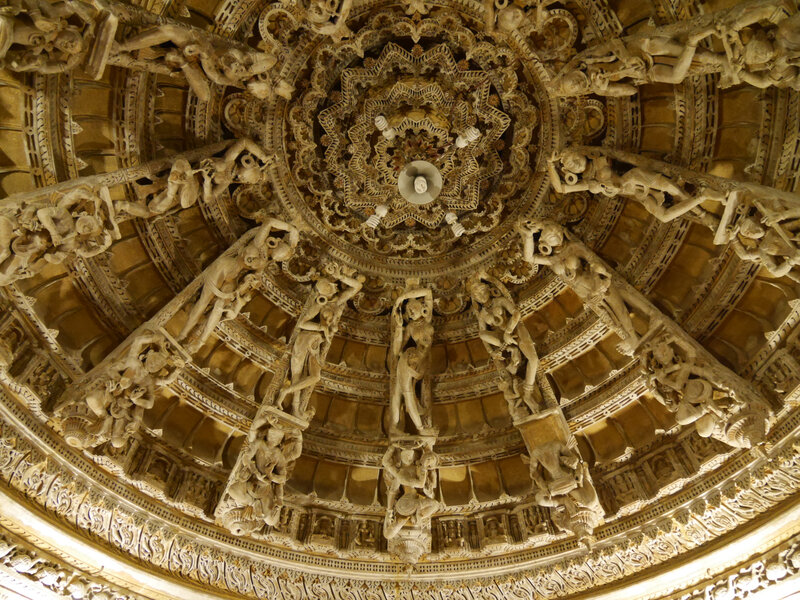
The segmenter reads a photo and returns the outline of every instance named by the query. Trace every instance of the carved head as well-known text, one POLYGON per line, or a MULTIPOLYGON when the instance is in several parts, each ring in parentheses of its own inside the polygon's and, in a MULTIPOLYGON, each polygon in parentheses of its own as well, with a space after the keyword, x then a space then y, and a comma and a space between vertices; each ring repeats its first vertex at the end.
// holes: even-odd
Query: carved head
POLYGON ((424 303, 418 299, 410 299, 406 306, 406 312, 410 320, 418 320, 427 317, 428 313, 428 309, 424 303))
POLYGON ((415 456, 415 451, 412 449, 404 448, 400 451, 399 456, 401 465, 405 465, 405 466, 413 464, 415 456))
POLYGON ((743 237, 754 240, 761 239, 766 233, 764 228, 758 221, 751 217, 747 217, 740 222, 739 231, 743 237))
POLYGON ((585 73, 578 70, 574 70, 557 80, 557 86, 560 93, 567 96, 580 95, 588 91, 589 89, 589 81, 585 73))
POLYGON ((553 250, 563 244, 564 238, 564 233, 560 226, 554 223, 549 223, 547 222, 542 225, 538 246, 539 252, 543 254, 552 254, 553 250))
POLYGON ((144 366, 147 372, 152 374, 157 373, 167 366, 168 362, 168 356, 163 352, 155 350, 152 350, 146 353, 144 361, 144 366))
POLYGON ((73 55, 78 54, 83 50, 84 43, 80 32, 71 27, 63 30, 58 34, 53 43, 56 48, 64 53, 73 55))
POLYGON ((243 53, 235 49, 233 49, 220 56, 219 63, 222 69, 229 78, 237 80, 243 79, 247 74, 247 67, 245 63, 245 57, 243 53))
POLYGON ((753 37, 745 44, 743 54, 743 59, 746 65, 763 65, 770 62, 776 56, 776 50, 772 43, 763 32, 760 31, 755 33, 753 37))
POLYGON ((188 160, 184 158, 177 158, 174 162, 168 177, 168 181, 183 182, 193 175, 192 171, 192 167, 188 160))
POLYGON ((259 183, 264 180, 265 173, 262 167, 257 162, 253 156, 246 155, 242 157, 241 165, 237 171, 237 178, 240 183, 251 184, 259 183), (243 160, 247 158, 250 160, 243 160))
POLYGON ((561 164, 564 171, 574 174, 583 173, 586 169, 588 161, 587 157, 585 155, 573 150, 564 150, 561 155, 561 164))
POLYGON ((80 235, 85 236, 93 235, 102 232, 102 225, 96 217, 88 215, 83 215, 76 220, 75 227, 76 232, 80 235))
POLYGON ((324 299, 323 303, 335 295, 338 289, 335 282, 328 278, 323 277, 318 280, 315 285, 316 290, 319 295, 318 300, 324 299))
POLYGON ((247 245, 242 252, 242 260, 247 267, 254 270, 262 268, 265 265, 265 261, 259 249, 251 245, 247 245))
POLYGON ((427 179, 423 176, 419 175, 414 178, 414 189, 417 194, 424 194, 428 189, 428 184, 427 179))
POLYGON ((267 432, 266 436, 266 440, 271 447, 277 447, 283 439, 284 435, 284 431, 277 427, 270 427, 267 432))
POLYGON ((489 286, 479 277, 472 277, 467 282, 466 287, 467 291, 475 301, 481 304, 486 304, 489 300, 491 296, 489 286))
POLYGON ((658 343, 653 347, 652 352, 653 357, 660 365, 667 365, 673 363, 675 358, 675 353, 672 345, 666 342, 658 343))

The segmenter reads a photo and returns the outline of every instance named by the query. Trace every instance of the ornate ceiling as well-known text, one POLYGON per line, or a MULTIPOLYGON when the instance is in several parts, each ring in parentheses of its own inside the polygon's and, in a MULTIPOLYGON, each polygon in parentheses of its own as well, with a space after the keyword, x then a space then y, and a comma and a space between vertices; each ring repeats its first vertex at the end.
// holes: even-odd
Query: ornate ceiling
POLYGON ((398 1, 112 0, 8 0, 0 12, 0 598, 147 599, 240 598, 358 600, 526 600, 546 598, 783 598, 800 587, 800 195, 796 191, 800 169, 800 13, 794 1, 576 0, 398 1))

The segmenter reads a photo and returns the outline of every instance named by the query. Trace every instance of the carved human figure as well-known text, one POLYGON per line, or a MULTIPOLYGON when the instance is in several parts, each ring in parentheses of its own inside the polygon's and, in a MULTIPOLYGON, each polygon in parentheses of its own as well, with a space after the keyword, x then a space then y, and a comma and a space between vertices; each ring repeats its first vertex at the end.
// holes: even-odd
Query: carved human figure
POLYGON ((313 414, 313 408, 309 412, 308 405, 311 394, 321 375, 322 364, 338 327, 339 319, 347 304, 360 290, 364 280, 363 276, 356 276, 355 272, 334 263, 329 263, 325 269, 325 276, 319 278, 315 284, 312 300, 298 320, 296 327, 297 333, 291 350, 289 383, 279 391, 276 404, 280 409, 285 409, 286 398, 291 398, 290 408, 293 415, 305 420, 310 419, 313 414))
POLYGON ((792 5, 779 2, 744 3, 732 9, 717 19, 715 34, 721 39, 726 59, 722 71, 723 75, 720 85, 726 87, 742 82, 761 88, 774 87, 798 89, 800 85, 800 72, 797 67, 800 56, 800 15, 792 5))
POLYGON ((689 33, 685 41, 656 31, 646 35, 631 36, 589 48, 569 63, 562 73, 556 79, 555 84, 558 95, 569 96, 584 95, 593 93, 606 96, 629 96, 637 93, 637 86, 647 83, 681 83, 690 73, 693 62, 709 69, 719 68, 723 61, 716 53, 698 48, 698 43, 715 31, 713 27, 703 27, 689 33), (656 61, 656 57, 668 57, 674 59, 671 65, 656 61))
POLYGON ((65 72, 73 69, 83 62, 89 49, 88 38, 93 35, 95 29, 96 9, 90 4, 72 0, 64 0, 51 3, 44 0, 11 0, 0 12, 0 66, 16 71, 35 71, 48 74, 65 72))
POLYGON ((64 194, 55 204, 38 209, 36 214, 42 226, 50 235, 50 240, 54 248, 47 254, 46 259, 52 262, 61 262, 66 255, 73 253, 82 257, 92 257, 106 250, 114 239, 119 239, 120 233, 117 225, 115 212, 108 191, 105 187, 95 190, 79 187, 64 194))
POLYGON ((282 262, 290 259, 299 240, 299 232, 294 226, 275 218, 268 218, 256 231, 251 241, 235 254, 226 254, 216 260, 203 273, 203 285, 199 297, 192 307, 185 323, 178 337, 179 341, 187 339, 203 317, 204 321, 202 329, 187 347, 190 352, 196 352, 207 340, 220 321, 235 318, 248 301, 259 284, 256 276, 272 262, 282 262), (282 237, 279 232, 286 232, 282 237))
POLYGON ((548 171, 552 185, 555 191, 562 194, 585 191, 610 197, 623 196, 637 200, 650 212, 660 220, 666 222, 686 214, 707 200, 723 201, 725 197, 723 193, 707 188, 700 188, 695 194, 689 194, 668 176, 652 170, 636 166, 616 164, 611 158, 600 156, 592 158, 575 149, 566 149, 553 156, 548 165, 548 171))
POLYGON ((356 547, 361 548, 374 548, 376 539, 373 530, 372 523, 367 521, 359 521, 357 527, 356 534, 353 542, 356 547))
POLYGON ((418 439, 404 444, 395 442, 388 448, 382 460, 384 478, 387 488, 387 504, 384 525, 384 536, 390 540, 397 537, 404 528, 423 529, 430 533, 430 518, 439 509, 440 504, 435 498, 438 477, 437 473, 438 459, 432 448, 432 440, 418 439))
POLYGON ((88 258, 105 251, 120 234, 113 205, 106 187, 97 189, 78 187, 64 194, 52 203, 36 203, 10 206, 0 210, 0 285, 7 285, 19 279, 32 276, 48 263, 60 263, 71 256, 88 258))
POLYGON ((677 422, 682 425, 693 424, 701 437, 712 437, 735 447, 749 448, 763 441, 768 427, 768 408, 757 398, 745 399, 738 396, 735 390, 723 383, 720 376, 710 366, 704 366, 691 350, 683 349, 676 353, 676 342, 667 337, 662 336, 647 342, 641 350, 640 361, 652 393, 674 415, 677 422))
POLYGON ((391 316, 391 344, 389 356, 389 370, 392 375, 390 395, 389 420, 389 433, 398 433, 412 425, 415 430, 408 431, 412 433, 430 433, 430 419, 428 402, 424 379, 428 374, 430 363, 430 355, 433 339, 433 327, 432 323, 433 301, 431 288, 421 288, 417 280, 409 280, 407 284, 407 288, 395 301, 391 316))
POLYGON ((521 319, 521 313, 503 284, 498 280, 480 271, 467 281, 467 289, 474 303, 474 312, 478 322, 479 334, 492 359, 498 362, 511 378, 503 384, 504 392, 514 399, 518 398, 523 402, 523 407, 517 402, 512 403, 512 417, 520 418, 539 411, 538 400, 535 396, 535 380, 539 361, 535 346, 527 328, 521 319))
POLYGON ((744 217, 730 233, 730 243, 734 250, 741 259, 754 262, 764 267, 775 277, 781 277, 785 276, 800 283, 800 273, 798 269, 800 265, 800 253, 797 236, 789 234, 778 222, 768 228, 752 217, 744 217))
POLYGON ((580 243, 567 239, 562 226, 550 221, 529 221, 519 223, 518 229, 523 239, 523 258, 530 263, 548 266, 593 310, 615 330, 622 339, 621 349, 628 353, 632 352, 638 340, 638 335, 633 324, 628 304, 637 305, 637 299, 628 297, 623 288, 613 284, 612 275, 598 259, 580 243))
POLYGON ((540 506, 549 507, 554 522, 559 528, 573 532, 583 541, 590 542, 593 527, 601 522, 604 514, 588 471, 588 467, 580 458, 575 449, 559 441, 552 441, 537 445, 531 452, 529 457, 522 458, 529 463, 535 501, 540 506))
POLYGON ((236 142, 227 149, 222 157, 205 159, 201 162, 200 171, 203 176, 203 184, 202 191, 204 200, 210 204, 228 190, 229 186, 234 183, 247 184, 256 184, 265 181, 266 176, 265 169, 270 159, 259 144, 248 138, 243 138, 236 142))
POLYGON ((274 90, 267 74, 277 61, 274 56, 265 52, 257 52, 226 46, 202 30, 170 23, 165 23, 134 34, 118 44, 116 60, 120 64, 135 63, 136 59, 128 53, 147 48, 159 51, 166 64, 181 71, 195 94, 204 102, 210 99, 210 81, 223 86, 244 87, 258 98, 269 98, 274 92, 290 100, 293 88, 283 81, 274 90))
POLYGON ((294 463, 302 452, 302 433, 295 427, 281 424, 268 412, 256 418, 248 436, 248 442, 240 461, 242 468, 236 473, 227 492, 238 508, 237 520, 253 523, 249 531, 233 531, 239 535, 250 533, 256 528, 265 525, 275 526, 279 523, 284 493, 284 485, 290 476, 294 463))
POLYGON ((134 202, 120 201, 116 203, 117 210, 141 218, 148 218, 165 213, 178 205, 182 208, 188 208, 194 205, 200 196, 200 184, 196 176, 200 169, 195 170, 186 158, 177 158, 173 164, 165 183, 155 183, 156 190, 150 194, 146 188, 138 191, 143 196, 149 196, 149 200, 142 200, 134 202))
MULTIPOLYGON (((178 377, 184 365, 183 359, 160 332, 146 329, 135 336, 124 356, 110 363, 99 377, 102 382, 101 387, 90 391, 85 398, 86 404, 97 420, 89 429, 93 446, 108 440, 114 448, 122 448, 130 436, 138 430, 145 411, 154 405, 156 389, 170 385, 178 377)), ((65 413, 65 406, 58 412, 65 413)))

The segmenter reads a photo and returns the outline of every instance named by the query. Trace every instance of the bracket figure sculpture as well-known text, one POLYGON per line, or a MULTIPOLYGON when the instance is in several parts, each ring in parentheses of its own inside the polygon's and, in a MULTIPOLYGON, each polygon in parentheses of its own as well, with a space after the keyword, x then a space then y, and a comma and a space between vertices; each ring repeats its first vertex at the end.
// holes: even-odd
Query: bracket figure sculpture
POLYGON ((743 82, 762 88, 773 86, 796 89, 800 86, 798 63, 800 56, 800 44, 797 40, 800 22, 796 8, 778 0, 753 0, 687 21, 653 28, 591 47, 580 53, 566 64, 554 81, 556 93, 563 96, 595 94, 609 96, 629 96, 635 94, 638 86, 649 83, 681 84, 687 77, 717 72, 722 74, 720 85, 725 88, 743 82), (698 48, 698 44, 706 39, 713 43, 712 35, 719 40, 720 51, 698 48))
POLYGON ((266 169, 271 159, 256 142, 248 138, 242 138, 229 145, 220 156, 212 156, 200 159, 195 167, 187 158, 179 157, 175 159, 166 178, 149 185, 139 187, 136 194, 142 199, 135 201, 116 201, 115 206, 119 214, 148 219, 168 213, 179 206, 184 209, 194 206, 201 197, 206 204, 211 204, 225 194, 231 184, 258 184, 266 180, 266 169))
POLYGON ((432 451, 436 437, 409 436, 392 438, 390 444, 382 460, 384 482, 387 488, 387 499, 383 533, 388 542, 388 551, 403 562, 414 564, 425 554, 431 552, 431 516, 441 508, 441 503, 435 498, 438 482, 438 456, 432 451))
POLYGON ((32 277, 48 264, 58 264, 74 257, 88 258, 104 252, 120 236, 115 210, 107 188, 78 187, 61 194, 56 194, 52 200, 10 203, 0 208, 0 286, 8 285, 20 279, 32 277))
POLYGON ((469 279, 466 285, 472 300, 472 311, 478 323, 479 336, 501 375, 501 388, 507 401, 510 415, 515 422, 538 412, 541 407, 542 400, 541 395, 535 383, 539 361, 535 346, 526 325, 521 321, 521 313, 507 289, 500 281, 484 272, 479 272, 469 279))
POLYGON ((56 422, 68 444, 79 449, 93 448, 108 441, 114 448, 122 448, 140 428, 145 410, 153 407, 157 390, 168 386, 177 379, 188 358, 179 346, 164 330, 144 327, 133 335, 127 348, 115 358, 107 359, 92 371, 91 377, 87 377, 88 387, 80 386, 66 393, 66 398, 56 408, 54 412, 56 422))
POLYGON ((208 339, 221 321, 235 319, 261 284, 261 275, 270 265, 287 261, 293 256, 299 239, 299 233, 296 227, 271 216, 260 226, 252 230, 252 238, 239 252, 224 254, 202 273, 203 281, 199 296, 190 309, 186 322, 178 335, 178 341, 188 340, 187 348, 190 353, 196 352, 208 339))
POLYGON ((431 398, 429 374, 434 331, 432 322, 433 312, 433 297, 431 288, 420 287, 419 280, 406 281, 406 288, 396 300, 391 313, 390 332, 391 343, 388 358, 388 365, 390 376, 390 399, 387 431, 391 435, 410 434, 429 435, 433 433, 430 417, 431 398))
POLYGON ((322 365, 336 333, 341 316, 348 302, 360 291, 365 279, 363 275, 357 275, 354 270, 329 262, 324 269, 324 275, 317 279, 310 299, 295 325, 295 335, 291 348, 288 378, 278 393, 275 406, 281 410, 289 412, 297 418, 307 421, 313 416, 313 409, 308 408, 309 401, 314 388, 321 377, 322 365))
POLYGON ((714 243, 720 245, 729 244, 741 259, 762 265, 773 277, 787 277, 800 282, 800 196, 766 187, 696 173, 655 161, 604 148, 567 148, 552 158, 548 168, 553 188, 560 193, 586 191, 611 197, 620 196, 635 200, 660 221, 666 223, 679 218, 690 219, 714 231, 714 243))
POLYGON ((196 167, 187 159, 181 156, 175 159, 166 178, 149 185, 139 186, 136 193, 141 199, 133 202, 127 201, 118 201, 114 204, 119 214, 147 219, 168 213, 179 206, 184 209, 194 206, 201 197, 206 204, 211 204, 222 196, 232 184, 257 184, 266 180, 266 167, 270 162, 270 158, 257 143, 248 138, 242 138, 230 144, 220 156, 212 156, 199 159, 196 167))
POLYGON ((258 99, 267 99, 277 95, 289 101, 294 88, 282 79, 275 87, 271 82, 269 72, 276 63, 276 58, 273 54, 235 46, 223 39, 197 28, 175 23, 163 23, 134 33, 115 45, 109 64, 143 70, 160 69, 172 76, 182 73, 195 95, 204 103, 211 99, 211 84, 245 89, 258 99), (138 57, 132 53, 139 51, 138 57))
POLYGON ((235 535, 250 535, 265 526, 274 526, 279 523, 284 494, 284 487, 290 476, 295 462, 302 452, 302 436, 303 424, 286 418, 276 411, 265 411, 255 419, 248 435, 247 443, 240 457, 241 467, 232 474, 224 497, 217 510, 219 522, 235 535))
POLYGON ((580 542, 590 547, 594 541, 592 534, 595 527, 604 521, 604 510, 600 504, 586 464, 578 454, 574 438, 570 438, 571 442, 556 440, 540 443, 529 449, 529 456, 523 456, 523 460, 529 464, 532 487, 536 504, 550 509, 553 522, 559 529, 572 533, 577 536, 580 542))
POLYGON ((759 444, 764 440, 773 419, 772 411, 752 385, 725 367, 678 325, 666 316, 635 288, 617 274, 586 246, 575 240, 568 240, 564 249, 558 250, 565 243, 566 229, 548 220, 535 223, 522 223, 519 228, 524 237, 526 259, 536 252, 556 256, 558 260, 579 260, 603 275, 605 297, 599 299, 578 290, 592 290, 591 281, 574 284, 576 278, 562 275, 563 268, 558 266, 553 270, 582 298, 587 297, 586 303, 614 330, 625 331, 613 320, 626 317, 632 329, 631 310, 647 324, 645 333, 640 337, 635 330, 623 341, 622 349, 639 358, 654 393, 682 425, 694 423, 702 436, 715 438, 733 447, 749 447, 759 444), (569 251, 570 247, 576 250, 574 257, 569 251))
POLYGON ((90 4, 74 0, 60 0, 52 3, 45 0, 12 0, 0 9, 0 68, 21 72, 36 72, 46 74, 64 73, 82 66, 87 73, 97 78, 103 69, 111 48, 119 20, 107 8, 104 2, 96 0, 90 4))
POLYGON ((599 316, 622 340, 620 349, 629 355, 638 342, 639 337, 632 320, 629 305, 636 305, 636 300, 612 283, 612 274, 595 254, 578 241, 569 238, 568 233, 563 226, 551 221, 544 220, 519 222, 518 227, 523 243, 523 259, 530 263, 547 266, 573 290, 585 304, 599 316))
POLYGON ((321 376, 322 365, 338 327, 339 320, 347 304, 360 290, 365 278, 348 268, 331 262, 325 265, 323 273, 314 275, 317 280, 298 320, 288 344, 289 349, 283 366, 279 366, 257 414, 245 444, 234 466, 226 488, 215 512, 218 521, 236 535, 255 535, 265 526, 276 526, 279 522, 283 499, 284 486, 302 449, 302 433, 308 426, 313 410, 308 405, 315 386, 321 376))
POLYGON ((652 327, 637 349, 641 369, 645 375, 648 387, 656 399, 670 411, 680 425, 694 425, 697 432, 701 437, 712 437, 734 448, 752 448, 763 442, 769 429, 771 418, 771 411, 765 401, 727 378, 724 373, 698 355, 693 348, 677 339, 660 327, 652 327))

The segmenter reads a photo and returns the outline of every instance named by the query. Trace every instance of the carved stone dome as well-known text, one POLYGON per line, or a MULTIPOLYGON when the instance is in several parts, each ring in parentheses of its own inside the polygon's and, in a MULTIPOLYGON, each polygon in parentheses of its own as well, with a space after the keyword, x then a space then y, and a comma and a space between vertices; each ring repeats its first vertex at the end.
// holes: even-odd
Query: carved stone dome
POLYGON ((788 599, 800 586, 800 245, 800 70, 800 14, 795 0, 514 0, 281 0, 273 3, 250 0, 8 0, 0 12, 0 598, 147 599, 243 598, 352 600, 711 599, 788 599))

